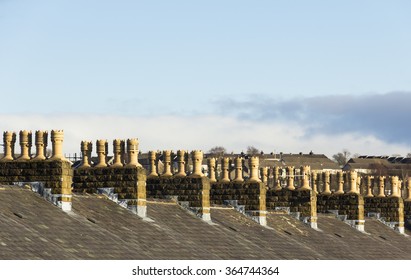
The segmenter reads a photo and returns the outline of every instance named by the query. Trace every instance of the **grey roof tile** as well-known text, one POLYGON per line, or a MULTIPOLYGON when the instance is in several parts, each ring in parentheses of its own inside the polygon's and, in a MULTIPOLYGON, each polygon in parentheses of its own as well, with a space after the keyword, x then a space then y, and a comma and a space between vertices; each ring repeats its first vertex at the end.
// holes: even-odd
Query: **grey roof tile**
POLYGON ((0 259, 411 259, 411 240, 375 220, 367 219, 365 228, 368 234, 361 233, 330 215, 320 214, 318 223, 321 231, 316 231, 288 215, 269 212, 267 218, 268 227, 263 227, 231 208, 215 207, 211 209, 212 223, 204 222, 175 203, 167 201, 147 201, 148 216, 151 220, 141 218, 104 197, 96 195, 73 195, 73 212, 67 214, 29 190, 13 187, 5 187, 0 192, 0 259))

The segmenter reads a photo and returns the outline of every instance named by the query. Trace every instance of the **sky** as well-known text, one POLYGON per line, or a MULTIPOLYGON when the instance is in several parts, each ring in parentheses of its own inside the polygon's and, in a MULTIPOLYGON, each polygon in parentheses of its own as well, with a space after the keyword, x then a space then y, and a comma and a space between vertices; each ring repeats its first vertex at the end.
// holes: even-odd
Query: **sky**
POLYGON ((201 150, 206 151, 215 146, 223 146, 230 152, 242 152, 252 145, 265 152, 306 153, 312 151, 330 156, 345 149, 363 155, 405 155, 411 151, 411 30, 411 1, 351 1, 274 1, 211 0, 207 1, 138 1, 102 1, 0 0, 0 129, 4 131, 64 129, 65 133, 64 152, 69 153, 80 152, 80 141, 85 140, 139 138, 141 151, 172 149, 201 150))

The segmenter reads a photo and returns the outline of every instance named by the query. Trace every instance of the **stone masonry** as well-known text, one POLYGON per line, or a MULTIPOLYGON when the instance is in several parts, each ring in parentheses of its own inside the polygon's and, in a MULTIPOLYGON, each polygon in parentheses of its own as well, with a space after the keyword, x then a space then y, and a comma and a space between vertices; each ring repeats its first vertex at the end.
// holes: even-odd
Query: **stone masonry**
POLYGON ((62 151, 62 146, 64 135, 62 130, 51 130, 52 154, 50 158, 46 158, 45 151, 47 144, 47 137, 48 133, 44 131, 36 131, 35 138, 36 154, 32 156, 31 152, 32 140, 32 132, 24 130, 19 132, 21 151, 20 156, 16 158, 14 145, 16 141, 16 134, 13 132, 4 131, 4 156, 0 161, 0 183, 5 184, 14 184, 29 185, 34 190, 38 192, 65 211, 71 211, 72 191, 71 191, 73 172, 70 162, 64 158, 62 151))
POLYGON ((166 177, 158 176, 160 177, 149 177, 147 180, 146 192, 147 190, 147 198, 162 199, 173 199, 178 202, 182 206, 193 211, 196 215, 206 221, 210 221, 210 183, 208 177, 188 177, 190 176, 182 177, 181 176, 173 177, 168 176, 166 177))
POLYGON ((238 182, 232 181, 234 182, 216 182, 211 184, 210 196, 212 205, 231 205, 241 212, 249 216, 254 220, 262 225, 266 225, 266 188, 264 184, 265 183, 252 181, 238 182))
POLYGON ((266 196, 266 204, 267 210, 284 210, 295 216, 296 218, 300 219, 311 226, 313 228, 317 228, 317 203, 316 205, 317 197, 314 190, 303 190, 305 189, 297 190, 290 190, 286 188, 278 190, 274 188, 267 190, 266 196))
POLYGON ((92 146, 90 141, 82 141, 81 146, 83 157, 82 163, 78 168, 74 170, 73 185, 73 191, 79 193, 104 193, 114 200, 136 213, 142 217, 146 217, 146 171, 138 162, 137 156, 138 154, 138 139, 127 139, 128 162, 122 160, 122 154, 124 154, 123 140, 113 139, 114 163, 109 167, 106 161, 107 160, 107 140, 96 140, 98 161, 93 167, 89 162, 92 146))
POLYGON ((318 213, 324 213, 333 212, 342 220, 359 230, 364 232, 364 225, 365 221, 364 216, 364 198, 360 194, 354 193, 349 193, 343 194, 336 193, 332 194, 321 194, 317 196, 317 209, 318 213))
POLYGON ((81 141, 82 162, 73 170, 70 162, 65 158, 62 149, 64 134, 62 130, 52 130, 50 134, 52 150, 51 155, 46 156, 48 131, 36 131, 34 136, 31 131, 23 130, 18 133, 7 131, 3 133, 4 155, 0 160, 0 184, 10 184, 29 185, 35 190, 66 211, 71 211, 72 192, 79 193, 102 193, 141 216, 146 217, 147 206, 146 199, 172 199, 204 220, 210 221, 210 205, 216 206, 229 205, 262 225, 266 225, 266 211, 285 211, 315 228, 317 227, 317 213, 335 213, 339 218, 359 230, 364 231, 365 216, 375 217, 388 226, 403 233, 406 220, 411 220, 411 179, 403 182, 398 176, 366 176, 354 171, 344 172, 339 170, 335 175, 328 172, 312 172, 310 166, 273 168, 273 173, 269 174, 267 168, 259 169, 259 158, 255 156, 248 158, 248 162, 241 156, 204 159, 203 152, 199 150, 191 151, 179 150, 175 155, 169 149, 161 153, 161 169, 157 152, 150 152, 148 159, 149 172, 145 170, 139 162, 138 140, 134 138, 126 140, 117 139, 113 141, 113 158, 109 162, 108 151, 109 143, 103 139, 95 141, 97 156, 92 163, 91 155, 93 143, 89 141, 81 141), (20 147, 20 153, 16 154, 16 142, 20 147), (36 151, 32 152, 34 146, 36 151))

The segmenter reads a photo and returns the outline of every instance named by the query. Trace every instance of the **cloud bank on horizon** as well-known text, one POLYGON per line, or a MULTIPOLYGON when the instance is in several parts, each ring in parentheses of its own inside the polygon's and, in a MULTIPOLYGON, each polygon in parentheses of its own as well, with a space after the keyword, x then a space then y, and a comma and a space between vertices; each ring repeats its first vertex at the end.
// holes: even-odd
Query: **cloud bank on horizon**
POLYGON ((347 133, 354 133, 364 135, 372 135, 384 141, 398 144, 411 145, 411 132, 408 128, 411 117, 411 92, 391 92, 384 94, 344 95, 333 95, 299 98, 283 101, 261 95, 250 95, 237 101, 231 97, 219 99, 213 102, 218 106, 221 113, 228 115, 233 115, 238 118, 266 122, 294 122, 299 123, 305 127, 305 137, 311 137, 321 134, 341 135, 347 133))
POLYGON ((230 152, 244 152, 248 146, 252 145, 267 153, 272 152, 296 153, 300 152, 307 153, 311 151, 331 156, 345 148, 352 153, 375 155, 388 155, 397 154, 405 156, 410 150, 410 133, 408 126, 411 115, 409 108, 411 101, 411 93, 403 92, 393 92, 385 94, 370 94, 359 96, 323 96, 284 100, 278 100, 260 95, 251 95, 236 99, 232 97, 221 98, 213 101, 215 111, 191 115, 181 114, 158 114, 150 116, 134 115, 84 113, 80 114, 57 113, 45 114, 36 113, 16 114, 9 113, 0 115, 0 125, 3 130, 42 129, 65 129, 64 151, 68 153, 80 153, 80 141, 88 140, 106 139, 111 142, 115 138, 139 138, 141 151, 171 149, 201 149, 206 151, 215 146, 224 146, 230 152))

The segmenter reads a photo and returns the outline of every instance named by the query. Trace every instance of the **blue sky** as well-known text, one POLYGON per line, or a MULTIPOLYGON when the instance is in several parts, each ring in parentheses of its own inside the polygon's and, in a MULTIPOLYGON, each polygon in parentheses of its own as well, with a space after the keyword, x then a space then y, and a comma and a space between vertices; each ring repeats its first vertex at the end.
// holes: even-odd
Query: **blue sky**
POLYGON ((411 33, 411 1, 130 1, 16 1, 0 0, 0 94, 2 98, 1 129, 6 130, 62 128, 67 132, 67 152, 78 151, 79 141, 86 139, 129 137, 140 137, 141 149, 188 148, 207 150, 216 145, 226 146, 228 150, 241 151, 251 144, 265 151, 336 153, 344 148, 359 154, 405 154, 411 151, 411 134, 409 130, 411 86, 411 33))

